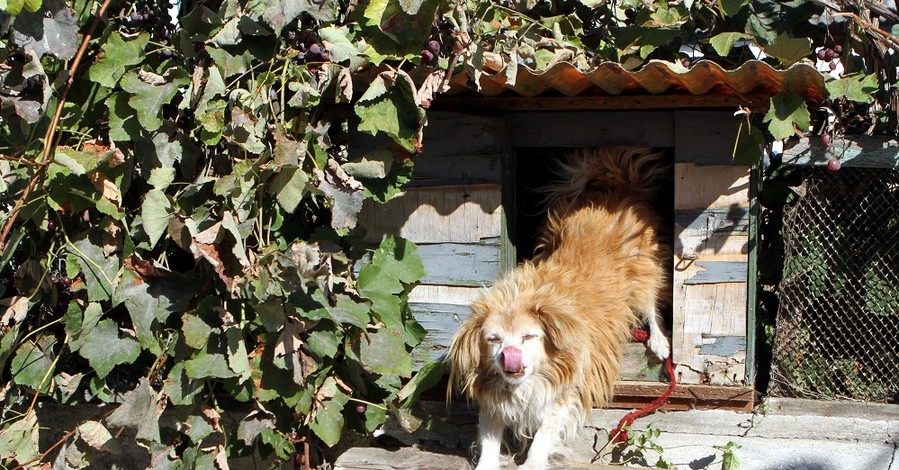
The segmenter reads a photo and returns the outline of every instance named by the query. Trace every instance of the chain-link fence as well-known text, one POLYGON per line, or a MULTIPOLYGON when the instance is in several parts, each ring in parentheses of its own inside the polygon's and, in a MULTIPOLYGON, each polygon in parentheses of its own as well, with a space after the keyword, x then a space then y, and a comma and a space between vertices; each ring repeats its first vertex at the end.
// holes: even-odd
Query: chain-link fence
POLYGON ((899 170, 845 168, 835 173, 818 167, 808 171, 799 192, 800 199, 785 211, 783 234, 785 248, 784 275, 779 287, 780 305, 778 310, 771 389, 773 395, 813 398, 844 399, 899 403, 899 170))

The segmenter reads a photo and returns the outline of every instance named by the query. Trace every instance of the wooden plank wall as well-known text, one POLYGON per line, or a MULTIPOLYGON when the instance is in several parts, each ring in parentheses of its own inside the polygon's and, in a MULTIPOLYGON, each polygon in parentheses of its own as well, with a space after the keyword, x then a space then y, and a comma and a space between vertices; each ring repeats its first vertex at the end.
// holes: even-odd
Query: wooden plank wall
MULTIPOLYGON (((414 179, 405 189, 405 195, 383 206, 366 200, 359 223, 368 230, 367 240, 375 245, 385 234, 397 234, 417 243, 427 271, 422 284, 414 289, 409 299, 415 316, 429 332, 424 344, 415 352, 417 364, 442 356, 460 322, 469 314, 468 305, 477 297, 481 286, 490 285, 501 273, 502 267, 514 264, 514 250, 503 237, 503 204, 503 155, 521 147, 585 147, 626 143, 674 149, 676 163, 676 228, 674 282, 673 354, 681 384, 743 385, 746 379, 748 219, 749 207, 749 168, 732 166, 728 155, 735 139, 736 124, 731 111, 643 111, 635 112, 516 112, 504 116, 430 111, 425 132, 425 151, 416 157, 414 179)), ((649 359, 642 345, 631 345, 624 365, 624 379, 656 380, 662 365, 649 359)), ((359 135, 349 148, 365 153, 387 143, 359 135)))
POLYGON ((749 246, 749 168, 738 166, 701 166, 679 162, 675 167, 675 227, 673 287, 674 303, 672 337, 673 355, 680 384, 743 385, 746 379, 747 287, 747 273, 749 246))
MULTIPOLYGON (((427 274, 410 295, 410 306, 416 318, 429 333, 423 343, 413 353, 416 366, 441 358, 458 326, 470 312, 468 306, 477 296, 481 287, 492 284, 501 274, 502 195, 501 191, 502 121, 494 117, 456 113, 429 113, 424 152, 415 157, 413 181, 404 188, 404 195, 385 204, 366 200, 359 218, 359 224, 367 230, 366 241, 376 246, 385 235, 399 235, 417 244, 427 274)), ((359 141, 349 146, 363 152, 377 148, 371 137, 356 135, 359 141)))

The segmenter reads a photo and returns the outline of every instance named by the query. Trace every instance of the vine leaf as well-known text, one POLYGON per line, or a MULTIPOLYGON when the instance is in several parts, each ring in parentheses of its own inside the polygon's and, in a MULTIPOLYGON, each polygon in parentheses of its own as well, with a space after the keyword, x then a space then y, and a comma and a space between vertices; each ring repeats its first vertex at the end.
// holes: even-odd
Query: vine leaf
POLYGON ((743 39, 749 39, 752 37, 744 33, 734 32, 724 32, 726 33, 721 33, 711 38, 709 42, 719 56, 726 57, 737 42, 743 39))
POLYGON ((102 45, 103 54, 91 67, 88 71, 88 78, 95 83, 111 88, 123 77, 129 66, 140 64, 145 58, 145 51, 150 39, 149 33, 143 32, 133 39, 125 41, 120 33, 116 32, 110 35, 106 43, 102 45))
POLYGON ((128 337, 120 337, 118 325, 110 319, 105 319, 100 321, 90 330, 90 334, 85 337, 82 346, 77 350, 81 356, 88 360, 92 368, 96 371, 99 378, 105 378, 116 365, 127 363, 131 363, 136 360, 140 352, 140 345, 135 339, 128 337))
POLYGON ((355 113, 362 120, 358 127, 359 131, 366 132, 372 135, 376 135, 380 132, 385 133, 409 152, 415 152, 418 145, 418 138, 422 121, 420 110, 417 104, 416 92, 412 79, 403 71, 389 71, 380 73, 372 82, 369 87, 354 107, 355 113))
POLYGON ((28 341, 21 344, 11 362, 10 367, 10 372, 15 383, 29 387, 42 393, 46 393, 49 389, 51 382, 43 380, 44 376, 52 366, 53 359, 50 352, 56 340, 49 336, 43 336, 38 342, 28 341))
POLYGON ((306 189, 307 175, 299 166, 285 165, 280 170, 271 183, 270 190, 275 196, 278 203, 287 213, 291 213, 295 210, 302 200, 306 189))
POLYGON ((763 120, 768 123, 768 128, 775 140, 782 140, 794 135, 798 132, 806 132, 809 127, 810 121, 810 116, 805 102, 799 94, 791 93, 781 93, 771 98, 771 105, 763 120))
POLYGON ((857 74, 843 77, 837 80, 828 81, 825 85, 830 98, 834 99, 845 96, 848 100, 863 103, 872 103, 878 88, 877 76, 874 74, 867 75, 857 74))
POLYGON ((78 33, 79 27, 75 12, 62 1, 55 1, 41 8, 41 0, 26 0, 24 5, 28 11, 17 16, 12 26, 14 43, 26 51, 33 51, 39 58, 48 53, 62 60, 69 60, 75 56, 79 43, 78 33), (34 7, 36 3, 39 9, 29 10, 29 6, 34 7))
POLYGON ((809 38, 791 38, 786 33, 782 33, 769 44, 763 48, 764 52, 781 60, 785 65, 789 66, 806 57, 811 53, 811 42, 809 38))
POLYGON ((313 171, 317 181, 317 188, 331 200, 331 209, 332 213, 331 226, 336 229, 353 228, 357 225, 357 216, 361 209, 364 197, 363 190, 361 183, 348 175, 343 171, 335 160, 329 158, 325 172, 317 169, 313 171))
POLYGON ((301 13, 306 13, 318 21, 330 22, 336 20, 339 7, 338 0, 324 0, 320 1, 308 0, 257 0, 247 7, 253 12, 260 14, 262 20, 267 24, 272 27, 276 34, 280 34, 283 28, 297 18, 301 13))
POLYGON ((153 189, 146 194, 144 201, 141 206, 141 216, 144 230, 149 239, 149 245, 151 249, 155 246, 166 230, 169 224, 174 217, 173 207, 171 202, 166 194, 159 190, 153 189))
POLYGON ((69 268, 75 272, 70 273, 70 277, 75 277, 78 271, 83 274, 88 293, 89 300, 94 301, 109 300, 114 293, 119 271, 122 265, 121 259, 114 253, 106 254, 103 249, 104 243, 104 233, 97 230, 84 233, 72 241, 72 254, 69 258, 69 268))
POLYGON ((401 327, 401 304, 403 300, 399 294, 406 292, 406 285, 416 283, 425 273, 421 259, 416 253, 416 246, 412 242, 393 236, 389 236, 384 239, 379 247, 373 254, 370 262, 361 269, 357 281, 357 289, 361 295, 372 301, 372 310, 378 314, 383 322, 389 326, 401 327))
POLYGON ((121 405, 107 417, 106 421, 112 428, 121 427, 135 428, 137 432, 136 438, 140 441, 160 443, 160 437, 159 418, 164 410, 167 401, 162 393, 154 390, 146 377, 141 377, 136 388, 124 394, 121 401, 121 405))
POLYGON ((10 105, 15 109, 15 113, 26 122, 31 124, 37 122, 44 115, 51 93, 49 81, 38 56, 32 51, 25 51, 28 61, 21 66, 0 67, 0 103, 5 107, 10 105))
POLYGON ((173 68, 163 75, 142 71, 129 71, 121 78, 121 87, 132 95, 128 101, 129 106, 136 111, 138 120, 146 131, 156 131, 163 125, 162 112, 162 106, 168 104, 178 92, 179 87, 189 84, 189 78, 184 70, 179 68, 173 68))
POLYGON ((337 381, 334 377, 328 377, 316 393, 316 402, 322 403, 316 408, 314 419, 308 425, 322 441, 329 446, 335 445, 341 438, 344 423, 343 408, 349 400, 349 395, 339 388, 337 381))
POLYGON ((35 460, 39 457, 38 436, 38 423, 36 413, 31 410, 21 419, 15 421, 5 429, 0 430, 0 454, 6 458, 12 459, 22 462, 30 462, 35 460))

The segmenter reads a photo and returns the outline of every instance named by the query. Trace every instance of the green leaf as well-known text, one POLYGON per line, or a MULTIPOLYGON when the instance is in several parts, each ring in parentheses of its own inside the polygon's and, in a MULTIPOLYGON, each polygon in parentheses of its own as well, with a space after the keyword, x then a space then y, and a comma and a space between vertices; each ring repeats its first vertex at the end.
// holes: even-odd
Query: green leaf
POLYGON ((721 0, 720 5, 721 9, 725 16, 730 17, 736 16, 742 8, 750 3, 749 0, 721 0))
POLYGON ((318 21, 330 22, 336 20, 339 9, 339 2, 335 0, 323 0, 319 2, 312 0, 256 0, 247 6, 249 10, 260 15, 263 21, 274 29, 276 34, 280 34, 283 28, 305 12, 318 21))
POLYGON ((335 357, 338 351, 339 344, 338 335, 333 331, 327 331, 317 330, 310 333, 307 339, 307 343, 311 351, 321 358, 330 358, 335 357))
POLYGON ((761 160, 763 147, 766 142, 762 130, 756 126, 743 122, 739 130, 733 156, 735 163, 750 166, 757 165, 761 160))
POLYGON ((405 2, 406 8, 418 10, 413 15, 404 11, 403 4, 397 0, 372 0, 365 9, 364 16, 368 21, 368 25, 375 26, 385 35, 396 44, 401 52, 418 52, 429 37, 431 24, 435 15, 439 0, 430 0, 410 2, 405 2))
POLYGON ((280 170, 272 181, 270 188, 270 192, 274 195, 279 205, 288 213, 292 213, 301 202, 306 190, 306 184, 308 180, 306 172, 296 166, 282 166, 280 170))
POLYGON ((218 328, 214 328, 205 322, 194 312, 186 312, 182 318, 182 332, 185 343, 190 347, 196 349, 201 349, 205 347, 209 339, 210 334, 219 330, 218 328))
POLYGON ((376 332, 367 334, 359 340, 359 357, 373 372, 383 375, 396 375, 407 378, 412 373, 412 359, 407 349, 403 331, 392 327, 383 327, 376 332))
POLYGON ((397 401, 404 406, 412 406, 418 402, 422 393, 436 385, 443 377, 447 370, 444 362, 432 362, 424 365, 402 389, 397 394, 397 401))
POLYGON ((115 290, 118 272, 122 265, 121 260, 115 251, 107 254, 103 251, 107 243, 104 239, 105 232, 97 229, 80 235, 74 239, 68 249, 73 256, 68 257, 69 261, 68 265, 69 277, 75 278, 78 272, 83 273, 90 301, 101 301, 110 299, 115 290))
POLYGON ((398 237, 390 236, 383 240, 380 246, 374 253, 370 263, 361 268, 357 281, 357 288, 361 295, 373 301, 372 309, 380 315, 383 321, 389 325, 399 326, 400 311, 402 299, 397 295, 406 292, 406 285, 415 283, 425 274, 421 258, 415 253, 416 248, 413 243, 398 237))
POLYGON ((139 64, 145 59, 145 51, 150 39, 150 33, 142 32, 132 39, 126 41, 119 32, 113 32, 102 47, 103 53, 88 71, 88 77, 91 81, 112 89, 124 75, 130 66, 139 64))
POLYGON ((146 442, 160 442, 160 435, 159 418, 164 410, 166 401, 160 399, 164 396, 152 388, 147 379, 142 376, 136 388, 124 394, 121 401, 121 405, 107 417, 106 421, 113 428, 122 427, 137 428, 136 440, 146 442))
POLYGON ((10 372, 15 383, 45 393, 49 390, 51 380, 43 381, 44 377, 52 367, 53 362, 50 349, 55 345, 55 340, 49 340, 46 345, 39 345, 31 341, 27 341, 21 344, 11 362, 10 367, 10 372))
POLYGON ((350 34, 348 28, 342 27, 330 26, 319 30, 319 34, 330 55, 331 62, 340 63, 347 61, 351 63, 350 67, 354 70, 366 63, 366 58, 360 57, 360 53, 356 46, 349 38, 350 34))
POLYGON ((343 408, 349 400, 349 396, 338 387, 336 380, 332 377, 328 377, 317 394, 321 402, 315 411, 315 418, 309 425, 310 429, 328 446, 333 446, 340 440, 344 426, 343 408))
POLYGON ((811 40, 808 38, 790 38, 786 33, 782 33, 769 44, 763 48, 764 52, 781 60, 787 66, 791 65, 808 56, 811 52, 811 40))
POLYGON ((208 48, 207 52, 214 61, 217 69, 219 69, 221 77, 225 79, 229 78, 235 75, 246 73, 249 69, 253 61, 253 54, 249 51, 245 51, 239 55, 234 55, 223 49, 215 48, 208 48))
POLYGON ((243 419, 238 426, 237 433, 237 437, 243 441, 248 445, 252 445, 256 438, 263 430, 274 428, 275 424, 274 415, 264 410, 254 410, 243 419))
POLYGON ((184 311, 188 307, 188 303, 196 293, 195 279, 184 275, 158 270, 159 276, 142 277, 132 269, 128 268, 123 271, 113 301, 115 303, 123 303, 127 309, 135 332, 142 347, 157 355, 161 354, 164 339, 159 337, 161 327, 172 313, 184 311))
POLYGON ((111 94, 105 103, 109 111, 109 136, 111 140, 119 142, 131 142, 138 139, 142 133, 142 128, 133 109, 128 104, 130 97, 127 93, 122 92, 111 94))
POLYGON ((873 103, 879 87, 876 74, 865 75, 859 74, 855 74, 843 77, 837 80, 830 80, 825 85, 830 99, 837 99, 840 97, 845 97, 849 100, 861 103, 873 103))
POLYGON ((233 327, 227 329, 225 333, 227 340, 228 350, 228 354, 227 358, 229 367, 232 371, 243 379, 249 378, 250 368, 248 360, 248 355, 242 329, 233 327))
POLYGON ((78 35, 79 29, 78 21, 73 10, 62 2, 56 2, 52 7, 39 11, 41 4, 41 0, 25 0, 24 5, 26 12, 22 13, 14 19, 12 27, 12 41, 23 50, 33 53, 37 58, 50 54, 62 60, 69 60, 75 56, 80 42, 78 35))
MULTIPOLYGON (((21 463, 34 461, 40 457, 38 442, 38 424, 36 415, 33 411, 27 413, 24 417, 15 421, 10 425, 4 429, 0 430, 0 455, 5 459, 13 459, 21 463)), ((6 463, 9 461, 5 460, 2 462, 6 463)))
POLYGON ((137 341, 129 337, 119 337, 119 326, 110 319, 103 319, 93 328, 78 351, 81 356, 88 360, 92 368, 96 371, 99 378, 105 378, 116 365, 135 362, 140 352, 140 346, 137 341))
POLYGON ((748 39, 752 37, 744 33, 732 32, 724 32, 726 33, 721 33, 711 38, 710 43, 715 50, 720 56, 725 57, 729 54, 735 43, 742 39, 748 39))
POLYGON ((234 377, 239 375, 231 370, 224 354, 200 352, 197 356, 186 361, 184 365, 187 376, 193 379, 206 378, 221 378, 234 377))
POLYGON ((141 216, 144 230, 149 239, 150 248, 154 247, 163 234, 165 233, 170 221, 174 218, 173 207, 171 202, 166 194, 159 190, 153 189, 147 193, 141 207, 141 216))
POLYGON ((763 120, 768 123, 768 130, 776 140, 782 140, 794 135, 798 132, 804 132, 808 129, 810 121, 810 116, 805 102, 802 97, 794 93, 787 93, 783 92, 771 98, 771 104, 769 109, 763 120))
POLYGON ((121 79, 121 88, 132 95, 128 101, 129 106, 136 111, 138 120, 146 131, 156 131, 163 125, 162 112, 162 107, 170 103, 179 91, 179 87, 189 84, 189 78, 184 70, 179 68, 172 68, 163 76, 141 70, 127 72, 121 79))
POLYGON ((375 136, 380 132, 385 133, 410 152, 415 152, 415 143, 421 123, 420 111, 415 101, 411 80, 405 73, 400 71, 396 72, 383 72, 377 76, 357 103, 354 109, 356 114, 362 120, 357 129, 375 136))

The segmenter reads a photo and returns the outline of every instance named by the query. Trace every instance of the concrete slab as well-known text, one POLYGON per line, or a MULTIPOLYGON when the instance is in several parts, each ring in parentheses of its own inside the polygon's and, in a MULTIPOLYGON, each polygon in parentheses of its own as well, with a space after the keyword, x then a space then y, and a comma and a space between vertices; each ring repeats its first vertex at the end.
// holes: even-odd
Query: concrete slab
MULTIPOLYGON (((720 410, 697 410, 661 412, 636 420, 630 437, 636 437, 650 429, 655 429, 652 438, 645 441, 642 450, 634 446, 627 448, 604 447, 611 431, 628 410, 594 410, 586 427, 571 448, 560 450, 560 462, 555 468, 588 468, 600 464, 653 466, 662 457, 665 462, 681 470, 722 469, 724 448, 731 443, 741 470, 899 470, 899 406, 840 402, 823 402, 811 400, 771 399, 758 406, 754 414, 720 410)), ((438 408, 444 410, 448 426, 442 433, 416 433, 399 436, 396 428, 387 427, 388 432, 407 444, 429 441, 451 446, 465 454, 476 437, 476 411, 463 406, 447 410, 441 403, 438 408)), ((506 468, 515 468, 511 462, 506 468)))

